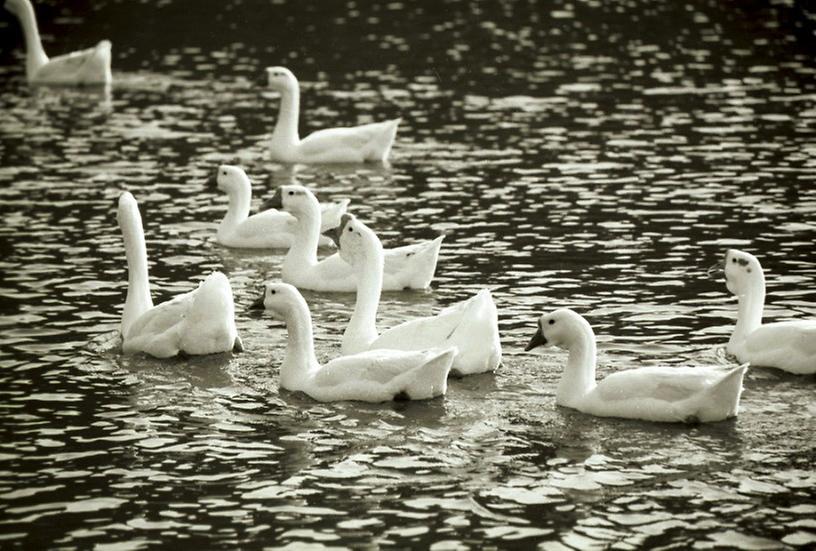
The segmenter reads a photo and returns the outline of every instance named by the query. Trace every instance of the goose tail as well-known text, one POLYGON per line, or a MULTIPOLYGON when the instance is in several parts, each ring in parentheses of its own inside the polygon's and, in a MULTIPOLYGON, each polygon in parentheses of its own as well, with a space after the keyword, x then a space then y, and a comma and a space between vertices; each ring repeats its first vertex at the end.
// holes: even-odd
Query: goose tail
POLYGON ((345 198, 335 202, 326 204, 324 208, 321 211, 321 232, 324 232, 340 226, 342 214, 345 214, 351 199, 345 198))
POLYGON ((459 352, 456 346, 442 349, 435 349, 430 351, 433 355, 428 358, 426 362, 406 374, 410 381, 402 390, 411 400, 427 399, 445 395, 447 391, 447 380, 454 360, 459 352))
POLYGON ((436 238, 426 243, 424 247, 414 255, 413 262, 417 269, 416 274, 413 279, 411 288, 424 289, 429 287, 435 275, 439 255, 444 235, 441 235, 436 238))
POLYGON ((382 132, 374 139, 373 147, 372 160, 378 161, 383 163, 387 162, 395 139, 398 126, 402 119, 398 118, 392 120, 386 121, 382 123, 382 132))
POLYGON ((718 405, 726 411, 720 412, 724 418, 732 417, 736 416, 743 387, 743 378, 749 366, 747 362, 729 370, 711 387, 708 393, 708 399, 710 403, 718 405))

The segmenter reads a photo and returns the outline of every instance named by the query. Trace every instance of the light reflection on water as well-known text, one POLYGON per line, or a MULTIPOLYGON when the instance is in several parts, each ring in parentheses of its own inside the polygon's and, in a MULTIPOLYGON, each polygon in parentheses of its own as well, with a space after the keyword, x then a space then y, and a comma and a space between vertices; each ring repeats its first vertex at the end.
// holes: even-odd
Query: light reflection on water
MULTIPOLYGON (((638 365, 727 363, 723 349, 737 310, 722 284, 705 273, 727 247, 745 247, 760 256, 768 274, 768 319, 816 316, 816 192, 813 185, 815 89, 810 51, 786 37, 793 31, 760 23, 791 18, 790 10, 728 7, 703 2, 676 6, 557 4, 549 13, 518 4, 496 7, 450 2, 443 12, 396 3, 368 15, 353 7, 318 18, 309 2, 289 7, 283 20, 310 24, 277 28, 274 45, 250 6, 231 2, 204 8, 184 47, 168 39, 183 16, 173 4, 148 15, 157 40, 131 35, 134 6, 102 1, 84 13, 42 24, 55 52, 113 37, 116 84, 109 93, 26 88, 11 49, 3 51, 0 122, 1 367, 0 540, 31 547, 164 542, 211 547, 312 543, 334 545, 458 546, 560 544, 575 548, 673 545, 758 548, 814 544, 814 405, 811 379, 760 369, 749 371, 739 419, 714 425, 678 427, 591 418, 553 405, 564 352, 521 353, 540 311, 568 305, 585 314, 598 332, 602 375, 638 365), (447 234, 433 291, 384 294, 379 321, 383 328, 466 297, 484 284, 495 290, 505 352, 500 372, 451 381, 448 398, 419 404, 320 404, 276 388, 284 334, 281 324, 246 310, 264 279, 275 278, 282 255, 224 249, 214 242, 215 228, 227 205, 203 184, 219 163, 238 159, 253 180, 256 205, 277 186, 297 179, 326 198, 353 197, 353 210, 391 244, 447 234), (125 288, 124 258, 112 205, 123 188, 136 194, 144 216, 155 299, 187 290, 208 270, 223 269, 231 278, 247 353, 162 362, 110 352, 125 288), (304 130, 403 115, 391 167, 282 167, 266 161, 263 142, 274 122, 277 100, 260 87, 263 66, 287 63, 303 76, 304 130), (211 34, 212 21, 242 21, 224 26, 211 34)), ((332 357, 351 306, 346 295, 309 293, 320 359, 332 357)))

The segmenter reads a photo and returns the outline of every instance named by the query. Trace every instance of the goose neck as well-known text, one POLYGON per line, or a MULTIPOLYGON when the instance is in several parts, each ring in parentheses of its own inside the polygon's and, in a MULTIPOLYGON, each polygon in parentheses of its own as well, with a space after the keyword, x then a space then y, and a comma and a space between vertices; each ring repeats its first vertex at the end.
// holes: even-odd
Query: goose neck
POLYGON ((295 214, 295 228, 293 241, 284 260, 284 269, 299 269, 317 265, 317 251, 320 233, 320 211, 318 205, 309 205, 301 211, 295 214))
POLYGON ((736 343, 745 340, 750 334, 761 326, 765 297, 765 286, 764 275, 760 273, 755 278, 748 282, 744 293, 738 294, 738 316, 735 328, 729 343, 736 343))
POLYGON ((140 217, 124 220, 121 226, 126 254, 128 270, 128 284, 127 295, 120 328, 121 334, 126 335, 134 322, 145 312, 153 306, 150 294, 147 256, 144 235, 140 217))
POLYGON ((48 58, 43 49, 35 13, 32 4, 27 0, 18 0, 13 2, 16 8, 15 12, 20 20, 26 46, 26 70, 27 76, 30 80, 40 68, 48 62, 48 58))
POLYGON ((569 347, 569 355, 567 365, 562 375, 557 391, 557 404, 575 408, 595 386, 595 376, 597 356, 595 337, 589 328, 589 332, 585 331, 580 334, 569 347))
POLYGON ((248 218, 250 210, 251 200, 251 189, 247 181, 246 185, 242 185, 229 190, 228 195, 229 202, 227 212, 218 229, 230 228, 236 226, 248 218))
POLYGON ((306 382, 313 373, 319 369, 319 364, 315 355, 311 317, 308 307, 302 298, 297 304, 293 304, 287 313, 285 320, 288 333, 285 358, 280 371, 280 382, 281 386, 290 390, 303 390, 306 382))
POLYGON ((384 256, 381 248, 377 250, 371 250, 358 262, 353 265, 356 272, 357 281, 356 300, 354 310, 344 334, 343 343, 343 353, 347 354, 359 352, 368 349, 378 336, 378 332, 376 328, 376 316, 381 295, 384 266, 384 256))
POLYGON ((278 117, 272 136, 272 142, 276 143, 290 145, 299 142, 298 128, 299 106, 299 88, 296 86, 290 90, 282 91, 281 96, 278 117))

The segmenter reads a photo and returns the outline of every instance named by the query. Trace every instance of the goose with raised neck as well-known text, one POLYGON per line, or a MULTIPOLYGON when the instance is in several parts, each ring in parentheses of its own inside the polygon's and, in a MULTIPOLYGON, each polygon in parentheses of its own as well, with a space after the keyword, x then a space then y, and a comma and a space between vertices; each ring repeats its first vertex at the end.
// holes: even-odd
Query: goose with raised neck
POLYGON ((776 368, 798 374, 809 374, 816 373, 816 320, 801 320, 770 323, 763 324, 762 320, 766 293, 766 283, 763 269, 758 259, 752 254, 732 248, 725 253, 724 270, 727 289, 738 298, 738 314, 735 326, 727 346, 728 352, 736 357, 739 362, 748 362, 753 366, 776 368))
POLYGON ((383 248, 377 235, 360 220, 349 214, 345 214, 334 235, 338 245, 340 256, 352 266, 357 277, 357 287, 355 307, 342 339, 342 353, 351 354, 366 350, 383 348, 409 350, 453 345, 460 349, 454 362, 451 372, 460 376, 496 370, 501 360, 501 345, 499 336, 497 311, 489 290, 484 289, 469 299, 445 308, 437 315, 410 320, 384 331, 380 336, 376 327, 376 317, 381 295, 384 264, 383 248))
POLYGON ((286 283, 271 283, 266 286, 263 294, 251 307, 255 309, 267 309, 285 322, 288 334, 285 356, 280 369, 280 386, 291 391, 300 391, 321 402, 350 401, 381 402, 395 400, 422 400, 444 395, 447 389, 447 377, 457 351, 456 347, 419 351, 378 350, 334 359, 322 365, 317 360, 314 349, 311 315, 307 303, 296 288, 286 283))
POLYGON ((595 335, 589 323, 580 315, 569 309, 560 309, 540 317, 537 330, 524 350, 528 351, 540 346, 555 346, 568 349, 568 360, 557 389, 556 404, 600 417, 616 417, 661 422, 682 422, 691 423, 720 421, 737 415, 743 380, 748 364, 730 368, 716 366, 676 367, 652 366, 619 371, 597 382, 596 377, 597 352, 595 335))
MULTIPOLYGON (((218 226, 216 237, 218 243, 227 247, 244 248, 289 248, 294 241, 294 227, 296 222, 293 216, 283 211, 275 209, 264 210, 254 215, 250 215, 250 210, 252 195, 252 184, 245 171, 240 167, 232 165, 221 165, 214 176, 209 181, 210 186, 226 193, 229 201, 227 213, 218 226)), ((320 229, 327 230, 337 226, 350 201, 345 199, 336 202, 321 204, 320 229)), ((321 235, 317 246, 332 247, 334 243, 328 238, 321 235)))
POLYGON ((49 59, 43 48, 34 8, 29 0, 6 0, 4 7, 18 18, 22 27, 26 49, 26 76, 29 83, 36 84, 81 85, 102 85, 111 83, 111 43, 105 39, 94 47, 69 53, 49 59))
POLYGON ((147 256, 142 221, 135 198, 128 192, 122 192, 118 202, 117 219, 123 236, 128 268, 128 290, 120 326, 123 353, 143 352, 159 358, 171 357, 183 352, 190 355, 198 355, 242 350, 243 346, 238 335, 234 319, 234 305, 232 291, 227 277, 219 272, 213 272, 204 279, 195 290, 179 295, 168 301, 154 306, 150 295, 147 256))
MULTIPOLYGON (((357 286, 355 274, 351 266, 336 253, 318 261, 317 254, 317 245, 320 235, 319 202, 311 191, 301 185, 286 185, 278 188, 272 198, 261 207, 284 209, 296 218, 293 243, 287 253, 281 266, 281 276, 283 280, 300 288, 318 291, 354 292, 357 286)), ((385 250, 383 290, 426 289, 430 284, 434 276, 443 235, 432 240, 385 250)))
POLYGON ((270 154, 273 160, 290 163, 338 163, 387 162, 395 137, 398 125, 401 119, 397 119, 351 127, 331 128, 314 132, 301 140, 299 136, 298 125, 300 102, 300 87, 297 79, 291 71, 284 67, 268 67, 266 71, 270 88, 280 93, 280 104, 278 117, 270 142, 270 154))

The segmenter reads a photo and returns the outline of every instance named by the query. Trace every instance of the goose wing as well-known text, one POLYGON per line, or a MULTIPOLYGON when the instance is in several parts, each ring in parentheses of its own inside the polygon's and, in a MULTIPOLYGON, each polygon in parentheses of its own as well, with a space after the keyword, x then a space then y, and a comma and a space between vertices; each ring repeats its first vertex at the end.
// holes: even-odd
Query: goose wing
POLYGON ((669 402, 680 402, 708 389, 730 371, 711 367, 665 367, 655 366, 621 371, 608 376, 597 385, 597 392, 604 401, 616 401, 646 399, 651 399, 669 402))

